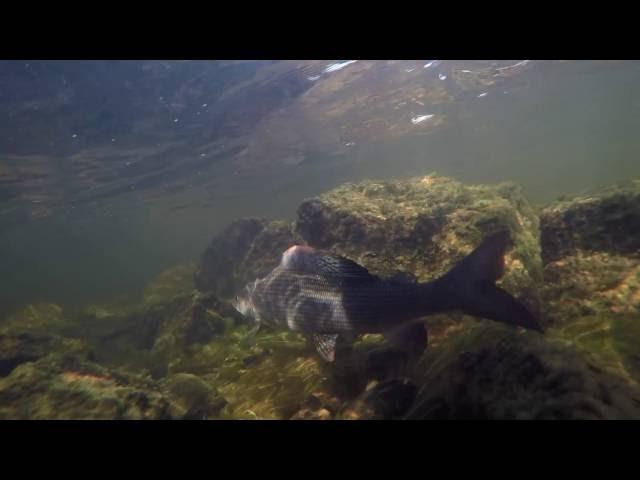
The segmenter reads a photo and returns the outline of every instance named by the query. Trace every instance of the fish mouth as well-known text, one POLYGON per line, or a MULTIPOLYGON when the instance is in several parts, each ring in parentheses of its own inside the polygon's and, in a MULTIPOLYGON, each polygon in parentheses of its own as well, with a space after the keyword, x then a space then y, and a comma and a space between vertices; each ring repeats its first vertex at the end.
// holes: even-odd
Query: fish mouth
POLYGON ((255 317, 254 313, 255 309, 252 299, 252 294, 255 287, 255 281, 246 286, 244 294, 237 294, 231 303, 234 308, 241 314, 246 317, 255 317))

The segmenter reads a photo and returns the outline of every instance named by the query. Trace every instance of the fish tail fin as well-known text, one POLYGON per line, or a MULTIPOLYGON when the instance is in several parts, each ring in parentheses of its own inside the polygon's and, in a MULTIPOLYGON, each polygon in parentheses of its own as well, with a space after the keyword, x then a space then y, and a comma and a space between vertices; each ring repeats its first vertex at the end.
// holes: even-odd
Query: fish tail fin
POLYGON ((445 302, 444 310, 459 309, 468 314, 508 324, 515 325, 542 332, 542 327, 534 315, 519 301, 506 291, 494 284, 504 273, 504 255, 506 251, 512 244, 509 232, 505 230, 489 236, 470 254, 461 261, 446 274, 438 280, 440 290, 445 302))

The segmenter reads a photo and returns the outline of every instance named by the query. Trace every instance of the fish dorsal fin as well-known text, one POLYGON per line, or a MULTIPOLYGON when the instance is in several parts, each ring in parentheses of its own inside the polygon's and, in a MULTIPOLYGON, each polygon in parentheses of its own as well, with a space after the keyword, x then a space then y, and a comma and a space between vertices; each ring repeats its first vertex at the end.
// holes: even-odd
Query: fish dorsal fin
POLYGON ((336 345, 338 334, 313 334, 312 338, 316 349, 323 359, 329 362, 333 362, 335 358, 336 345))
POLYGON ((323 252, 318 258, 318 266, 320 273, 326 276, 331 276, 344 279, 372 280, 376 278, 366 268, 347 258, 323 252))
POLYGON ((370 273, 366 268, 351 260, 328 252, 314 249, 308 246, 301 246, 297 245, 290 248, 283 253, 281 264, 282 267, 296 272, 314 274, 341 280, 365 280, 369 281, 377 278, 370 273))

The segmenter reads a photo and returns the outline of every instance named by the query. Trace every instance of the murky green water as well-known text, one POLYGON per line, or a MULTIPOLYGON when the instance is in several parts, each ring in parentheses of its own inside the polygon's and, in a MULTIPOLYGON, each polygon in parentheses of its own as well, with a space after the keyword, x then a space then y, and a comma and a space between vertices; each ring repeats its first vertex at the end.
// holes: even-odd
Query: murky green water
MULTIPOLYGON (((17 150, 45 157, 34 168, 43 171, 44 194, 55 195, 68 184, 76 184, 59 199, 52 199, 53 206, 45 219, 30 219, 29 209, 41 203, 6 209, 0 247, 7 262, 1 291, 4 300, 37 298, 70 301, 131 289, 173 262, 197 256, 213 234, 233 219, 243 216, 292 217, 300 201, 347 181, 406 177, 435 171, 468 182, 490 183, 505 180, 519 182, 532 202, 543 202, 598 186, 605 185, 640 173, 638 128, 640 124, 640 64, 636 62, 596 62, 579 61, 558 63, 540 62, 502 84, 486 88, 487 95, 478 99, 476 90, 467 94, 457 92, 455 101, 424 110, 445 115, 447 124, 424 137, 406 136, 380 142, 373 136, 351 147, 327 144, 324 152, 310 152, 304 163, 288 167, 274 166, 258 173, 245 172, 240 179, 226 158, 192 168, 177 178, 183 191, 177 196, 165 192, 176 184, 172 174, 153 187, 153 199, 145 199, 148 192, 134 195, 128 189, 92 204, 72 201, 90 193, 92 187, 79 180, 73 167, 63 165, 66 157, 86 151, 63 137, 62 131, 74 131, 74 125, 55 126, 61 133, 53 148, 37 137, 32 148, 26 140, 18 144, 5 143, 3 150, 7 167, 25 160, 9 158, 17 150), (137 265, 123 276, 122 266, 135 256, 137 265)), ((106 83, 128 84, 136 71, 139 90, 145 80, 137 70, 123 65, 109 77, 96 79, 96 63, 68 62, 60 66, 39 69, 38 80, 49 87, 48 99, 70 95, 75 85, 58 81, 73 70, 76 80, 92 78, 96 97, 103 91, 107 102, 118 94, 134 98, 140 93, 130 86, 121 93, 106 83)), ((133 131, 119 139, 117 117, 104 115, 91 123, 92 131, 118 136, 115 151, 148 146, 153 127, 137 140, 133 131)), ((167 85, 154 78, 170 96, 203 75, 213 83, 217 75, 204 61, 188 65, 173 64, 172 69, 184 69, 167 85)), ((172 135, 183 145, 192 142, 192 148, 176 152, 177 163, 200 147, 214 125, 200 121, 184 131, 176 127, 172 135)), ((2 96, 10 111, 26 104, 37 92, 21 91, 19 106, 10 93, 20 90, 20 79, 12 79, 2 96)), ((93 101, 86 90, 65 109, 78 109, 80 114, 92 113, 93 101)), ((188 99, 192 111, 221 89, 215 84, 188 99)), ((485 67, 492 62, 446 62, 438 70, 485 67)), ((395 69, 421 68, 425 62, 402 62, 395 69)), ((6 120, 3 126, 8 136, 29 133, 16 130, 6 120)), ((138 175, 155 171, 155 164, 140 165, 138 175)), ((103 145, 96 132, 85 144, 103 145)), ((129 172, 124 168, 109 170, 114 178, 129 172)), ((79 136, 83 136, 83 120, 74 119, 79 136)), ((154 115, 148 112, 138 111, 141 123, 154 115)), ((22 194, 19 173, 13 191, 22 194)), ((253 73, 263 64, 241 66, 253 73)), ((276 78, 268 87, 277 92, 280 87, 276 78)), ((66 110, 59 113, 61 123, 69 116, 66 110)), ((38 111, 29 110, 27 116, 38 118, 38 111)), ((436 73, 422 68, 425 77, 436 73)), ((156 128, 158 136, 165 131, 165 126, 156 128)), ((55 106, 46 114, 56 116, 55 106)), ((255 122, 248 113, 247 124, 255 122)), ((419 104, 407 110, 421 110, 419 104)), ((169 121, 172 114, 162 111, 169 121)))

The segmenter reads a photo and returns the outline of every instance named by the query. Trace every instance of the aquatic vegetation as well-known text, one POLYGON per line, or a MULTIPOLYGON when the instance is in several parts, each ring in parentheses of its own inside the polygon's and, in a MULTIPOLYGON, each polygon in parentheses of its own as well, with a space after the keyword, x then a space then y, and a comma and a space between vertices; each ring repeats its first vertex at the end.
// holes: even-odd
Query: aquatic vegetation
POLYGON ((144 291, 144 303, 149 304, 161 302, 165 302, 172 297, 190 294, 194 289, 194 276, 196 265, 192 264, 177 265, 162 272, 153 280, 147 285, 144 291))
POLYGON ((52 334, 23 331, 24 332, 14 333, 0 334, 0 377, 7 376, 18 366, 24 363, 36 361, 48 355, 52 352, 62 352, 87 355, 90 355, 90 350, 81 340, 65 338, 52 334))
POLYGON ((0 379, 0 418, 10 419, 169 419, 169 400, 160 394, 147 378, 109 369, 75 356, 66 354, 52 354, 34 362, 27 362, 15 368, 9 376, 0 379))
POLYGON ((210 385, 200 378, 191 374, 182 373, 169 376, 163 383, 164 389, 171 400, 170 413, 173 418, 192 419, 200 419, 215 418, 226 404, 226 400, 210 385))
POLYGON ((422 360, 422 371, 414 381, 422 386, 407 416, 410 419, 422 418, 445 419, 461 418, 478 419, 594 419, 637 418, 640 413, 640 388, 604 372, 593 362, 567 346, 547 341, 539 335, 513 330, 497 324, 483 323, 474 325, 449 338, 441 345, 428 352, 422 360))

